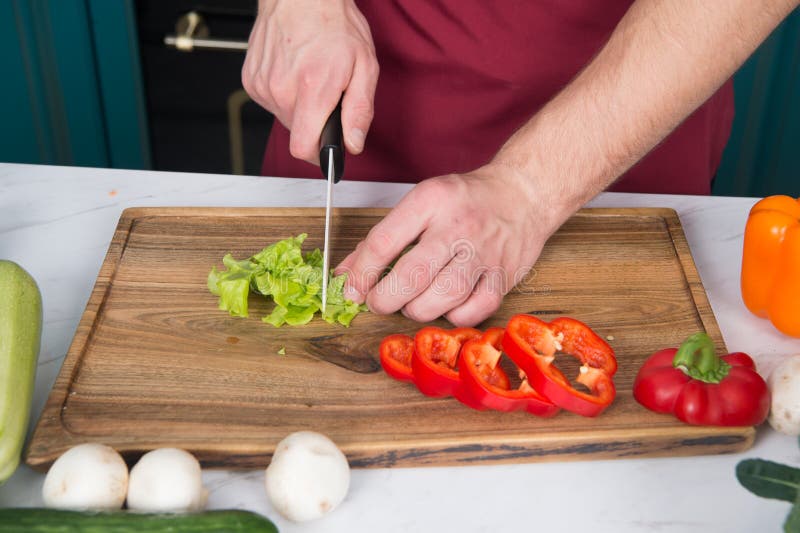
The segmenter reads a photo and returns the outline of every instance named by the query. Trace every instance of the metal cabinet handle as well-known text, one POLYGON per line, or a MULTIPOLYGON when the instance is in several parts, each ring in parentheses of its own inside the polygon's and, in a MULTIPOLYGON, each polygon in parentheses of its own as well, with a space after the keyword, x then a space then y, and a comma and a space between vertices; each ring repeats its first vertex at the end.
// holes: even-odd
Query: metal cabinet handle
POLYGON ((168 35, 164 39, 164 43, 169 46, 172 46, 181 51, 190 52, 195 49, 211 49, 235 51, 246 51, 248 48, 248 43, 243 41, 237 41, 216 39, 196 38, 182 36, 168 35))
POLYGON ((208 37, 208 28, 202 16, 193 10, 180 17, 176 23, 176 35, 166 35, 164 38, 164 44, 185 52, 190 52, 196 49, 205 49, 235 51, 246 51, 248 47, 248 42, 241 41, 211 38, 208 37))

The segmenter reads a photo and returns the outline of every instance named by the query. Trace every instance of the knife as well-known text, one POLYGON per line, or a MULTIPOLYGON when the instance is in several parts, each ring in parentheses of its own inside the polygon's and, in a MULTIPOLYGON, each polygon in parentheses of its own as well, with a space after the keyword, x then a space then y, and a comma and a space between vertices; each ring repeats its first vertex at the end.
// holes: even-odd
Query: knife
POLYGON ((323 175, 327 180, 327 189, 325 219, 323 254, 323 271, 321 305, 323 314, 326 308, 328 283, 330 265, 329 260, 329 248, 331 217, 331 211, 333 199, 333 184, 338 183, 342 176, 344 168, 344 151, 341 118, 341 99, 324 125, 320 138, 320 165, 323 175))

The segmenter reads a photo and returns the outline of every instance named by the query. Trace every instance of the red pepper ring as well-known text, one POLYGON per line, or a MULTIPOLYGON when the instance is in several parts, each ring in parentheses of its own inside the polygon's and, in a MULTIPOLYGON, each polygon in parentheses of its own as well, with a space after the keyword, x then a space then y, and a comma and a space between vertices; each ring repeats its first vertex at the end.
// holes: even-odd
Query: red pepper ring
POLYGON ((557 406, 542 396, 530 386, 524 377, 519 389, 510 390, 510 381, 504 370, 498 365, 501 355, 502 338, 504 333, 503 328, 489 328, 481 338, 467 341, 462 348, 458 366, 463 389, 462 395, 471 399, 469 405, 479 409, 490 409, 507 412, 523 410, 535 415, 545 417, 554 416, 560 410, 557 406))
POLYGON ((393 334, 386 337, 381 341, 379 351, 381 365, 386 373, 395 379, 400 381, 414 383, 414 378, 411 363, 414 347, 414 339, 408 335, 402 334, 393 334))
POLYGON ((450 330, 429 326, 418 331, 414 338, 414 349, 411 362, 415 385, 426 396, 441 397, 456 395, 460 387, 460 378, 456 369, 459 355, 462 346, 467 340, 481 337, 481 332, 472 328, 458 328, 450 330))
POLYGON ((529 315, 516 315, 509 321, 502 343, 504 350, 526 374, 533 388, 559 407, 583 416, 592 417, 599 415, 610 405, 616 394, 612 378, 617 369, 617 365, 613 350, 609 345, 585 324, 572 318, 562 317, 548 323, 529 315), (559 369, 552 364, 558 352, 571 355, 581 361, 582 365, 576 381, 586 386, 591 393, 576 390, 559 369))

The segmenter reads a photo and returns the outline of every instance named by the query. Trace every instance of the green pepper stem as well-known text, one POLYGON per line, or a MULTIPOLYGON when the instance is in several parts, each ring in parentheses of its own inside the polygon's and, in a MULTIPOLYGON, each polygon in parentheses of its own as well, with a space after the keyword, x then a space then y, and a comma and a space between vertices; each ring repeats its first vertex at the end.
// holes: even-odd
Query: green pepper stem
POLYGON ((707 333, 701 332, 689 336, 678 349, 673 360, 673 367, 677 368, 692 378, 708 383, 718 383, 726 377, 730 370, 730 365, 716 355, 713 341, 707 333))

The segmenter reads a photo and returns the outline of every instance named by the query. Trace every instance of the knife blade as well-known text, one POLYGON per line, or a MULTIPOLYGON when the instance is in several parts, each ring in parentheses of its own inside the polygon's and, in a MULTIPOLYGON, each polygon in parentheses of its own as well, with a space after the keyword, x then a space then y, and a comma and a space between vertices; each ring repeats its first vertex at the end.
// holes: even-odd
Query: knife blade
POLYGON ((323 314, 326 309, 330 263, 329 247, 331 224, 331 214, 333 202, 333 185, 339 182, 343 174, 344 168, 344 151, 341 118, 341 99, 324 125, 320 138, 320 166, 326 181, 326 203, 323 254, 323 275, 322 284, 321 307, 323 314))

